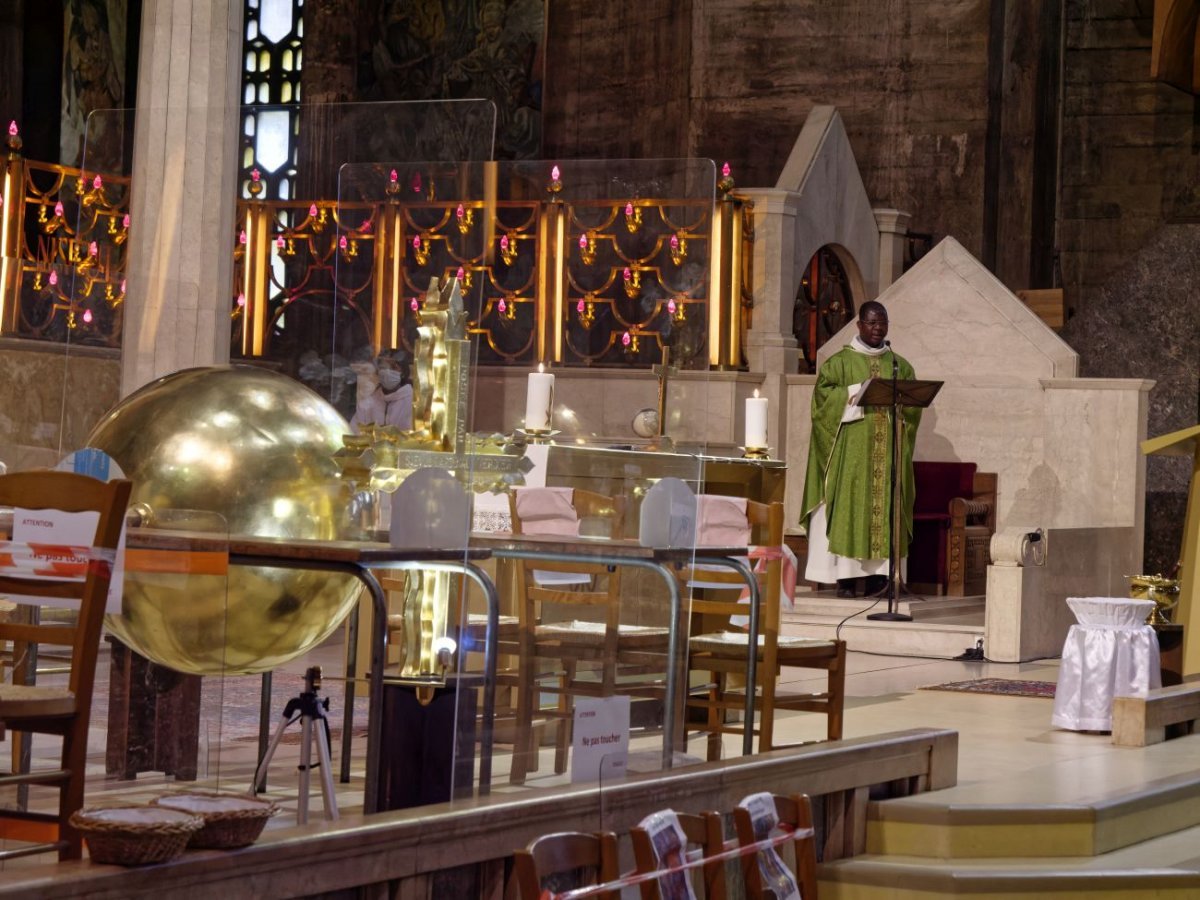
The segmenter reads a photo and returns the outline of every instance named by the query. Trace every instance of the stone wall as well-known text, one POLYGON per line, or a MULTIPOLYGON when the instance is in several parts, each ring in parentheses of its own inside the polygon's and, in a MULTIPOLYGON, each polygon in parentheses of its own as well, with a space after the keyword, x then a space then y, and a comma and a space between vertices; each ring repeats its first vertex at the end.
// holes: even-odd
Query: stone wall
MULTIPOLYGON (((1149 434, 1154 436, 1192 425, 1197 422, 1200 272, 1200 225, 1194 224, 1200 213, 1200 158, 1195 151, 1200 129, 1194 117, 1195 98, 1149 79, 1153 3, 1124 0, 1068 0, 1064 96, 1061 264, 1068 305, 1075 313, 1061 334, 1079 352, 1081 375, 1151 378, 1157 383, 1150 396, 1149 434)), ((1190 468, 1184 459, 1150 459, 1147 471, 1146 571, 1168 572, 1179 558, 1190 468)))
MULTIPOLYGON (((1200 215, 1200 194, 1195 190, 1200 167, 1193 142, 1199 133, 1193 121, 1194 97, 1149 79, 1153 4, 1121 0, 1068 0, 1065 67, 1061 230, 1062 276, 1070 304, 1079 312, 1089 311, 1096 294, 1125 269, 1165 222, 1200 215)), ((1153 280, 1162 283, 1172 277, 1166 270, 1153 280)), ((1079 346, 1088 366, 1088 348, 1079 346)))
POLYGON ((545 151, 550 156, 698 156, 730 161, 739 185, 773 186, 810 109, 817 104, 834 104, 844 118, 870 197, 875 203, 914 211, 913 230, 953 235, 978 256, 982 232, 983 160, 987 113, 987 33, 989 4, 984 0, 958 0, 952 3, 919 0, 731 0, 626 0, 600 5, 577 0, 555 0, 549 18, 545 151))
POLYGON ((55 465, 63 455, 84 446, 87 435, 104 414, 117 402, 120 377, 120 361, 118 351, 66 347, 4 338, 0 343, 0 382, 4 387, 0 399, 0 460, 12 471, 55 465))
POLYGON ((577 158, 667 158, 688 156, 691 114, 690 72, 693 58, 693 0, 640 0, 597 3, 586 0, 556 0, 548 5, 545 103, 543 107, 543 152, 546 157, 577 158))

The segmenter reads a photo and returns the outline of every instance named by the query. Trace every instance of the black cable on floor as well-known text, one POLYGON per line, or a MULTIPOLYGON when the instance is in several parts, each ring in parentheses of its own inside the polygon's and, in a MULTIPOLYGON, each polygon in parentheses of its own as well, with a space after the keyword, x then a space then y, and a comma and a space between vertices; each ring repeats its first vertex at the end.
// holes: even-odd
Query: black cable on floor
POLYGON ((853 613, 842 620, 838 624, 835 631, 835 640, 840 640, 840 632, 845 623, 854 618, 868 612, 876 606, 883 598, 878 596, 875 601, 869 606, 859 611, 853 613))

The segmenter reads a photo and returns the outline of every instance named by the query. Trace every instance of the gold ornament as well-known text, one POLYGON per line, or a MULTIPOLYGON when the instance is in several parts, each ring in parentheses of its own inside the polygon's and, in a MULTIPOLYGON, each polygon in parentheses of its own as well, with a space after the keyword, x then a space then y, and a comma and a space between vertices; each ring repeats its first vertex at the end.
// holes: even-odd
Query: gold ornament
MULTIPOLYGON (((229 534, 306 539, 346 539, 354 536, 349 524, 350 487, 340 479, 334 457, 350 427, 330 404, 299 382, 252 365, 190 369, 165 376, 132 394, 106 415, 89 436, 88 445, 108 452, 134 483, 133 503, 145 510, 150 527, 206 529, 229 534)), ((106 626, 126 644, 155 662, 192 674, 253 674, 271 670, 320 644, 348 614, 361 588, 351 576, 323 572, 235 566, 224 576, 127 573, 121 615, 110 615, 106 626)))

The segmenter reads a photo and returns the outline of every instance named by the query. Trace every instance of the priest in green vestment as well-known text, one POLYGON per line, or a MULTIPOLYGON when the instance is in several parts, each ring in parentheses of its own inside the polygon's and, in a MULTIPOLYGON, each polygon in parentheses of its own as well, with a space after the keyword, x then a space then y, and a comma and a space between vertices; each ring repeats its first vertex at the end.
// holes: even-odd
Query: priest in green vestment
MULTIPOLYGON (((854 596, 856 580, 866 577, 866 594, 885 588, 890 551, 892 436, 892 409, 885 407, 861 407, 851 403, 857 391, 870 378, 914 379, 913 366, 892 351, 887 341, 888 321, 886 309, 877 301, 867 301, 859 308, 858 335, 821 365, 812 401, 812 424, 801 519, 809 540, 806 579, 827 584, 838 583, 838 596, 854 596)), ((914 491, 912 459, 920 408, 903 409, 903 443, 897 491, 902 507, 897 559, 905 558, 912 532, 914 491)))

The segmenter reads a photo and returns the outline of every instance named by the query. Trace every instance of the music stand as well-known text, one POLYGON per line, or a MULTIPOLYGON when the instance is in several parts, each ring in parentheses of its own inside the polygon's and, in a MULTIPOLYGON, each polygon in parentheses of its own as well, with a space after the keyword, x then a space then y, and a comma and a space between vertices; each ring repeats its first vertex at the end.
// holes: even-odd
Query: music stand
POLYGON ((891 517, 889 539, 889 568, 887 589, 888 611, 866 616, 869 620, 890 621, 912 621, 912 616, 894 611, 900 595, 900 581, 898 559, 898 543, 900 512, 897 500, 898 473, 902 457, 901 445, 902 429, 901 410, 905 408, 927 408, 943 385, 942 381, 897 380, 894 366, 892 379, 873 378, 866 382, 855 399, 856 405, 867 407, 885 407, 891 409, 893 423, 890 495, 891 499, 891 517))

